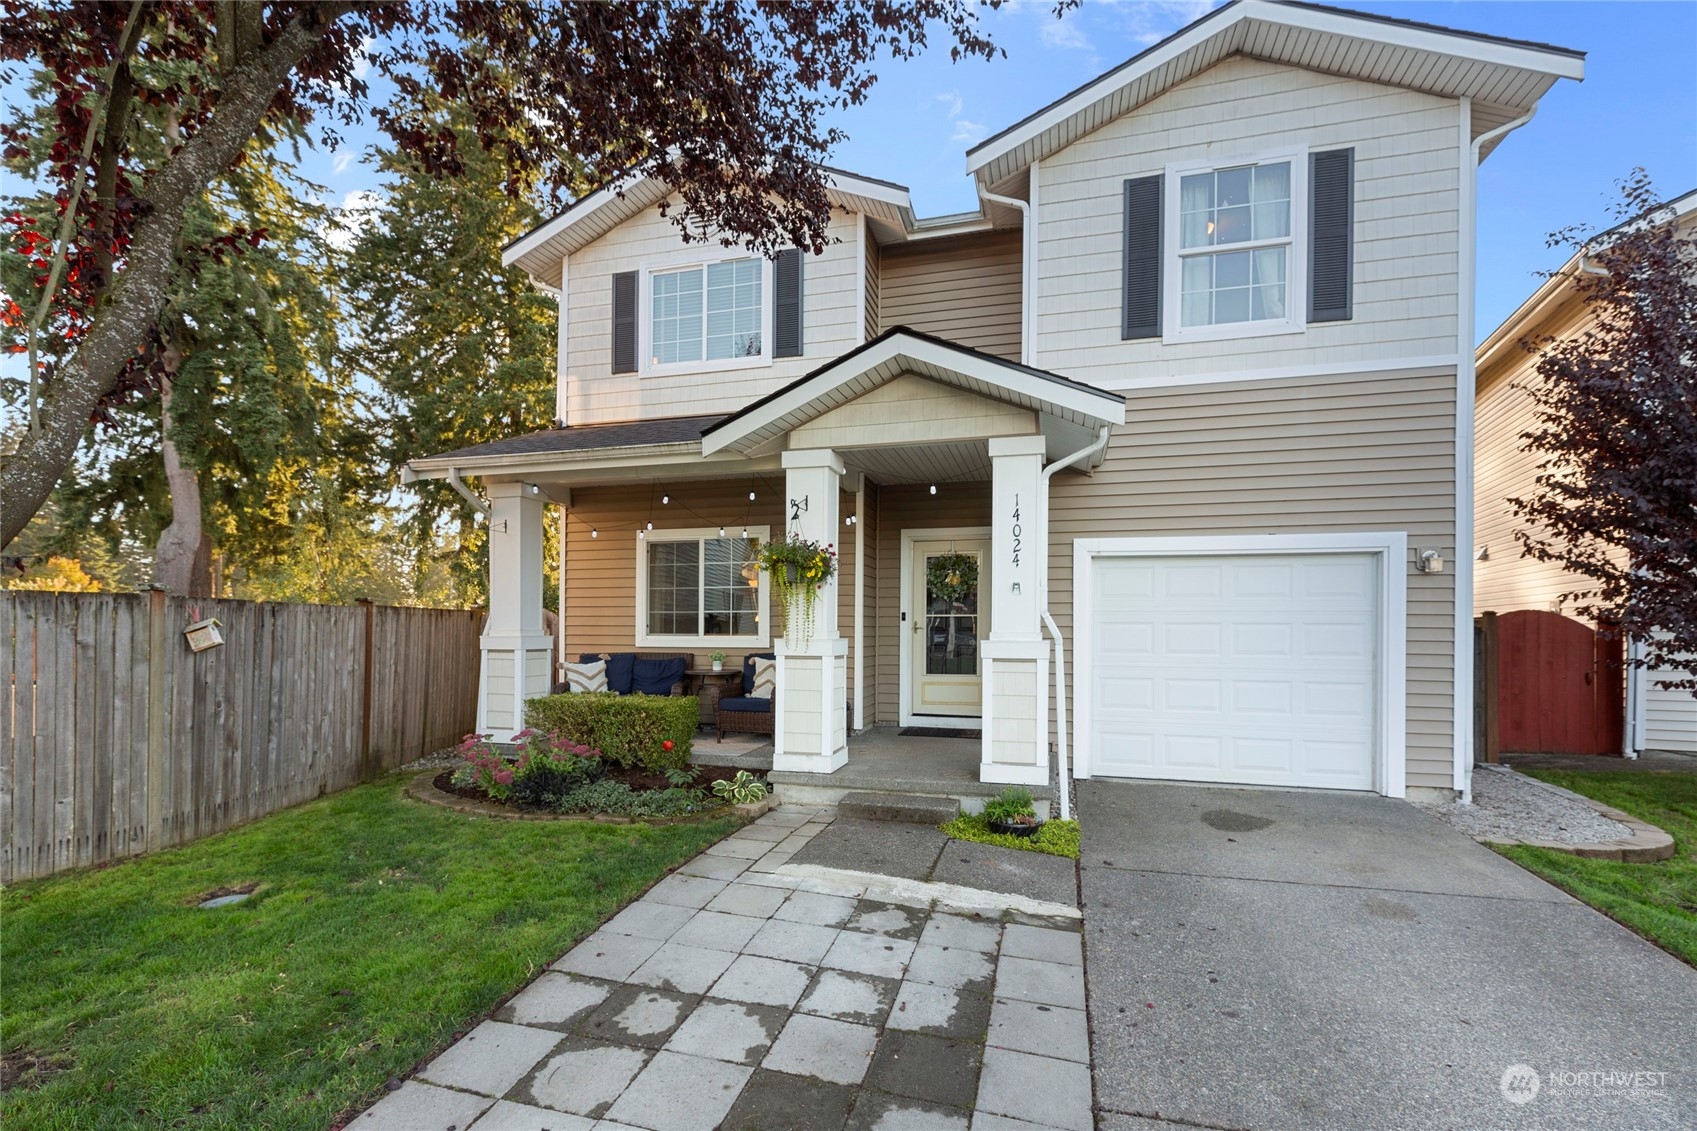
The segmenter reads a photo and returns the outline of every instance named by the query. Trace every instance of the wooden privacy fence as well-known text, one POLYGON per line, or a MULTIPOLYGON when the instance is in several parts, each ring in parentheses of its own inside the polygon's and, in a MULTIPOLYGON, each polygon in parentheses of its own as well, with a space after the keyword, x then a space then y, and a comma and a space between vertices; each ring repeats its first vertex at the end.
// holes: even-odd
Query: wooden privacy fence
POLYGON ((481 611, 260 603, 140 594, 64 594, 0 591, 0 882, 46 875, 187 842, 351 785, 457 741, 474 727, 481 611), (219 620, 225 644, 192 653, 182 630, 205 617, 219 620))

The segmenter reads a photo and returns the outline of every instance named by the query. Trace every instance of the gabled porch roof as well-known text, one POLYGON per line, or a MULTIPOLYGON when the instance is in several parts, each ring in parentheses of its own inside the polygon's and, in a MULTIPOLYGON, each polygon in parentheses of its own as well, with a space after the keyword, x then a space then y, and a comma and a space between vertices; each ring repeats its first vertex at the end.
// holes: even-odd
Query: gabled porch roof
POLYGON ((704 456, 727 450, 748 455, 761 454, 793 430, 888 383, 909 374, 1036 413, 1052 459, 1089 443, 1103 425, 1125 423, 1124 397, 1042 370, 1033 368, 904 327, 897 327, 704 429, 701 443, 704 456))

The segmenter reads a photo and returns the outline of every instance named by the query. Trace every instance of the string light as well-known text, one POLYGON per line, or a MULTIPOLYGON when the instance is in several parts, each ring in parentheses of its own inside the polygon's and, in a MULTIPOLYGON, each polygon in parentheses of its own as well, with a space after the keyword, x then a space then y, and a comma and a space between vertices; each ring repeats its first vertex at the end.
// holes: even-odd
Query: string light
POLYGON ((598 538, 599 533, 597 528, 592 528, 590 534, 591 538, 594 539, 598 538))
POLYGON ((752 502, 756 500, 756 491, 750 490, 748 497, 749 501, 752 502))
POLYGON ((650 531, 653 529, 652 521, 648 521, 646 524, 645 530, 650 531))
POLYGON ((669 504, 669 494, 662 494, 661 501, 663 506, 669 504))
POLYGON ((639 540, 645 539, 645 531, 638 530, 638 534, 639 540))
POLYGON ((931 484, 929 488, 929 493, 933 496, 937 495, 937 487, 935 484, 931 484))
POLYGON ((721 525, 718 530, 718 535, 722 540, 725 536, 725 528, 721 525))

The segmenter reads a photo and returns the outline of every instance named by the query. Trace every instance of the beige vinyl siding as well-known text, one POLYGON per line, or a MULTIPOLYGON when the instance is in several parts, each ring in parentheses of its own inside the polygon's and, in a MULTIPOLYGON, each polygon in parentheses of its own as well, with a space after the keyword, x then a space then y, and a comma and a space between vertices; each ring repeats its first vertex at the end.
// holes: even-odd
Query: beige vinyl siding
MULTIPOLYGON (((1036 365, 1111 389, 1158 382, 1177 376, 1295 366, 1454 356, 1457 336, 1459 104, 1455 100, 1239 57, 1227 60, 1043 160, 1040 183, 1036 365), (1168 165, 1204 160, 1223 166, 1298 147, 1314 151, 1353 146, 1355 152, 1354 313, 1352 321, 1311 325, 1302 333, 1163 345, 1160 339, 1121 341, 1123 183, 1130 178, 1164 173, 1168 165)), ((1305 233, 1298 224, 1296 253, 1306 261, 1305 233)), ((1306 312, 1306 294, 1292 294, 1292 310, 1306 312)), ((1170 247, 1163 271, 1176 270, 1170 247)))
POLYGON ((1017 362, 1021 356, 1021 233, 1013 231, 941 239, 884 248, 878 273, 880 296, 877 304, 880 332, 900 325, 1017 362))
MULTIPOLYGON (((1053 480, 1050 513, 1050 606, 1071 648, 1073 542, 1080 538, 1407 531, 1410 547, 1437 548, 1451 558, 1455 544, 1453 370, 1428 370, 1397 376, 1366 375, 1214 384, 1198 389, 1145 390, 1128 395, 1127 425, 1116 429, 1103 464, 1092 477, 1064 471, 1053 480)), ((1408 572, 1407 782, 1412 787, 1452 788, 1454 574, 1419 574, 1408 572)), ((1076 670, 1076 656, 1068 655, 1069 678, 1076 670)))
MULTIPOLYGON (((688 252, 676 227, 650 208, 571 255, 568 274, 566 403, 570 422, 576 425, 683 415, 733 412, 861 343, 862 327, 856 325, 858 270, 858 217, 840 210, 833 212, 824 254, 807 256, 803 266, 805 356, 737 369, 656 375, 611 373, 611 279, 616 272, 639 269, 645 262, 688 252)), ((723 249, 709 242, 703 254, 716 255, 723 249)), ((767 292, 762 301, 769 306, 773 297, 767 292)))
POLYGON ((876 713, 870 716, 878 723, 893 724, 900 722, 900 634, 912 627, 901 624, 902 531, 912 529, 988 526, 990 502, 990 484, 986 482, 939 483, 939 494, 930 496, 927 485, 884 485, 878 491, 877 592, 876 613, 871 619, 876 628, 876 713))
POLYGON ((977 440, 986 436, 1030 435, 1038 430, 1034 412, 912 374, 904 374, 791 430, 788 440, 790 449, 858 449, 977 440))
POLYGON ((1642 746, 1646 749, 1697 753, 1697 695, 1690 691, 1662 689, 1655 684, 1658 676, 1669 679, 1686 678, 1687 672, 1652 669, 1645 672, 1644 727, 1642 746))

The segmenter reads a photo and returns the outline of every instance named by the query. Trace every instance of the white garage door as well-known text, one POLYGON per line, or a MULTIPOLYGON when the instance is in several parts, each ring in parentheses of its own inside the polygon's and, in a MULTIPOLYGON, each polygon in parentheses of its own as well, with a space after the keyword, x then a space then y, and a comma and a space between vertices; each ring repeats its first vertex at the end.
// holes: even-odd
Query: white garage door
POLYGON ((1376 762, 1379 594, 1377 559, 1371 554, 1297 554, 1283 555, 1094 558, 1092 592, 1092 770, 1096 775, 1371 790, 1376 762))

